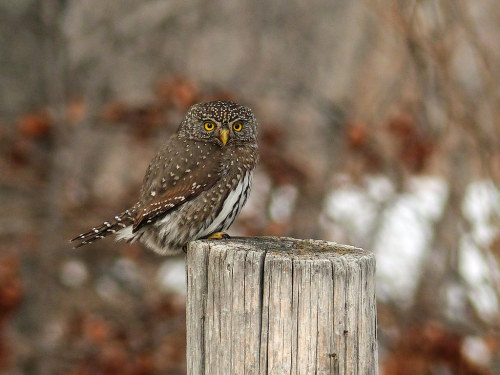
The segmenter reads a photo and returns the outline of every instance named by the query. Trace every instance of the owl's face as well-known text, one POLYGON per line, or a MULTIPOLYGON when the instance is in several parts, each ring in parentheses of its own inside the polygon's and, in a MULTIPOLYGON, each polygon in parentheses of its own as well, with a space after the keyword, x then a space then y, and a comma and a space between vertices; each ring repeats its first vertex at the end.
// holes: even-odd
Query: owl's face
POLYGON ((222 147, 234 144, 255 143, 257 138, 257 122, 251 109, 229 101, 213 101, 194 105, 189 109, 178 130, 179 137, 188 139, 215 143, 222 147))

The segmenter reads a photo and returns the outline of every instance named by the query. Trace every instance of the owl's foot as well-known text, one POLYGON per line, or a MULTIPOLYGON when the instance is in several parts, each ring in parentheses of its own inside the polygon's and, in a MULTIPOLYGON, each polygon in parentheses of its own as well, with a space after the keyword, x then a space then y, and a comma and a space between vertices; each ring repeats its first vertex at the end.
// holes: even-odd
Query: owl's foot
POLYGON ((208 239, 227 239, 231 238, 227 233, 223 232, 216 232, 205 238, 208 239))

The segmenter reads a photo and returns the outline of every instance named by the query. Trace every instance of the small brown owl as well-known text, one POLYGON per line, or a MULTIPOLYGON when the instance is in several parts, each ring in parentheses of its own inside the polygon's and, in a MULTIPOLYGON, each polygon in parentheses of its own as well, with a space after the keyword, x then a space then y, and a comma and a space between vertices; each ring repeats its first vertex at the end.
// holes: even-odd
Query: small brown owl
POLYGON ((187 242, 202 238, 219 238, 223 236, 222 232, 228 229, 245 203, 249 194, 253 172, 258 158, 257 135, 257 121, 251 109, 229 101, 214 101, 194 105, 188 111, 177 131, 163 146, 150 163, 144 178, 139 201, 131 208, 87 232, 71 240, 77 242, 76 247, 80 247, 115 232, 117 239, 124 239, 130 242, 139 241, 156 252, 163 255, 178 254, 187 242))

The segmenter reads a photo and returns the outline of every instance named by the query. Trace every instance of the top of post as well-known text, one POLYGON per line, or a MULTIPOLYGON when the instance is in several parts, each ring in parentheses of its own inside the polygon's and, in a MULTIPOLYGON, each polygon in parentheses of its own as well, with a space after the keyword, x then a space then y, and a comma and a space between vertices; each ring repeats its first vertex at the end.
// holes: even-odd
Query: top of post
POLYGON ((296 239, 288 237, 278 237, 270 236, 268 237, 234 237, 229 239, 215 240, 200 240, 192 242, 188 248, 193 249, 203 244, 214 250, 218 250, 229 249, 234 250, 263 252, 267 255, 273 255, 284 256, 294 259, 338 258, 356 258, 373 257, 373 252, 347 245, 340 244, 330 241, 306 239, 296 239))

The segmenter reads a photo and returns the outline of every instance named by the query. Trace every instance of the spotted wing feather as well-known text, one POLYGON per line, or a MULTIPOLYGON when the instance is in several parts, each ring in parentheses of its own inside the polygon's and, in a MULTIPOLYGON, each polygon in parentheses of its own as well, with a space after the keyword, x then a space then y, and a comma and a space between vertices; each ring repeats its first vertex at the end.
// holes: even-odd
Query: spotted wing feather
POLYGON ((221 177, 221 149, 214 144, 178 139, 174 142, 168 142, 152 161, 146 172, 141 193, 141 198, 133 225, 133 232, 137 231, 142 225, 149 223, 193 199, 206 190, 211 188, 221 177), (182 144, 183 150, 178 150, 178 143, 182 144))

